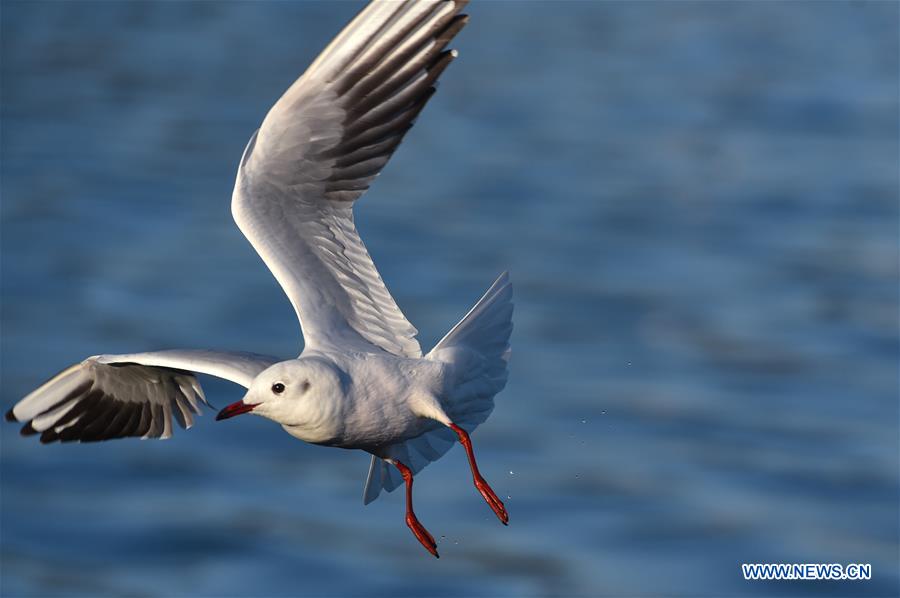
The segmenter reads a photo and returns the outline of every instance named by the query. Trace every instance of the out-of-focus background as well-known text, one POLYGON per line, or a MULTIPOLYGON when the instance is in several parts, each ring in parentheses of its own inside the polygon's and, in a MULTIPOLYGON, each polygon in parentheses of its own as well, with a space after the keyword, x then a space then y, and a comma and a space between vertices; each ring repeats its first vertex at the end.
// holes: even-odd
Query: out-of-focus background
MULTIPOLYGON (((42 446, 2 425, 1 593, 5 596, 110 595, 288 596, 757 595, 898 595, 898 4, 893 2, 480 2, 468 7, 473 20, 454 45, 461 51, 432 103, 357 211, 359 228, 388 285, 428 348, 464 313, 499 272, 510 269, 517 295, 511 378, 490 420, 473 435, 483 471, 510 507, 511 525, 503 529, 472 487, 463 452, 457 448, 417 477, 417 513, 439 540, 440 561, 429 558, 404 526, 402 494, 394 493, 362 507, 367 455, 303 445, 260 417, 215 423, 210 416, 168 441, 42 446), (741 562, 872 563, 869 582, 745 582, 741 562)), ((91 354, 184 347, 231 348, 293 357, 301 347, 292 311, 277 285, 230 220, 230 193, 240 152, 270 105, 358 8, 358 2, 2 2, 2 162, 2 408, 6 408, 56 371, 91 354)), ((219 407, 242 396, 241 388, 204 378, 207 395, 219 407)))

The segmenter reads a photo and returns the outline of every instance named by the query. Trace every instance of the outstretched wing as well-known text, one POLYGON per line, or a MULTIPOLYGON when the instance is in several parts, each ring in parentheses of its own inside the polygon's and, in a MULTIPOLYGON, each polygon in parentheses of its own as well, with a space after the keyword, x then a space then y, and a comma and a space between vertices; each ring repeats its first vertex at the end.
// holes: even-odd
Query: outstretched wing
POLYGON ((276 362, 276 358, 246 353, 229 353, 205 351, 161 351, 123 355, 104 355, 91 357, 62 371, 16 404, 5 416, 8 421, 26 422, 21 431, 23 435, 40 434, 41 443, 76 441, 87 442, 127 437, 168 438, 172 435, 173 417, 184 429, 191 428, 194 414, 200 414, 200 403, 207 404, 194 372, 210 374, 248 387, 257 374, 276 362))
POLYGON ((307 348, 369 351, 383 350, 400 356, 422 357, 415 330, 391 297, 355 229, 352 208, 382 169, 434 91, 436 79, 456 54, 444 49, 468 18, 458 14, 465 2, 453 0, 375 0, 350 22, 273 107, 247 146, 238 173, 231 206, 235 221, 285 290, 301 322, 307 348))

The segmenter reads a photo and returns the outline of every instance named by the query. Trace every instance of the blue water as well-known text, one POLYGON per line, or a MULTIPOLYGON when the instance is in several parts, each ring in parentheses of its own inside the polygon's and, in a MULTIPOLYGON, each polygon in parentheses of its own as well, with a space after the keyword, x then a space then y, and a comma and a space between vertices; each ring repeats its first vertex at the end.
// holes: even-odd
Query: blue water
MULTIPOLYGON (((417 513, 439 540, 440 561, 428 556, 404 526, 402 495, 395 493, 362 507, 366 455, 303 445, 263 418, 204 419, 170 441, 41 446, 3 425, 0 590, 2 596, 165 596, 884 595, 898 595, 898 246, 898 3, 708 2, 483 2, 470 5, 471 23, 455 43, 462 53, 416 127, 358 209, 358 226, 394 295, 428 348, 463 314, 500 271, 511 270, 517 297, 511 378, 490 420, 473 435, 483 472, 510 507, 511 525, 503 529, 471 486, 462 450, 456 449, 417 477, 417 513), (867 582, 744 582, 741 562, 871 562, 874 578, 867 582)), ((273 102, 358 7, 358 3, 2 2, 0 177, 2 196, 2 404, 4 409, 56 371, 91 354, 187 347, 239 349, 293 357, 301 343, 289 303, 230 220, 229 201, 236 165, 247 139, 273 102)), ((217 406, 239 399, 241 388, 204 378, 207 394, 217 406)))

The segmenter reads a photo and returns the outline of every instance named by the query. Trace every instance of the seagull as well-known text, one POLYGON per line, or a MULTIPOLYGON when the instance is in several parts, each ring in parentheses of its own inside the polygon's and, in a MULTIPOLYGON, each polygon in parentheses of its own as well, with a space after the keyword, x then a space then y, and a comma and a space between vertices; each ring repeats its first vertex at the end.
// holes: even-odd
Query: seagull
POLYGON ((353 206, 379 174, 435 90, 438 78, 458 52, 444 49, 469 19, 460 13, 467 0, 373 0, 334 39, 273 106, 247 144, 240 161, 231 203, 234 220, 284 290, 295 310, 305 343, 299 356, 288 360, 250 353, 197 350, 173 350, 89 357, 54 376, 7 411, 6 420, 23 422, 22 435, 39 435, 40 442, 90 442, 129 437, 169 439, 175 423, 188 430, 207 402, 195 374, 214 375, 247 388, 244 398, 219 410, 216 421, 248 413, 270 418, 295 438, 313 444, 366 451, 372 455, 363 495, 365 505, 405 483, 407 526, 430 554, 439 557, 435 540, 414 514, 412 496, 413 478, 428 464, 442 457, 457 441, 464 447, 475 486, 502 524, 509 524, 506 507, 478 470, 470 435, 493 411, 494 397, 506 384, 512 326, 512 289, 507 272, 501 274, 469 312, 424 356, 416 337, 417 331, 407 320, 385 286, 354 226, 353 206))

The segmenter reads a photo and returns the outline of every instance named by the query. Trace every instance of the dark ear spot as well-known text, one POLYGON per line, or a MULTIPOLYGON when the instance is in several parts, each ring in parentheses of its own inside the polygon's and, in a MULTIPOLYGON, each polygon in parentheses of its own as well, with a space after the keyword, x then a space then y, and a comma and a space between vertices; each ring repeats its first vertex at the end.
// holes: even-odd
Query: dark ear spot
POLYGON ((301 385, 301 392, 306 393, 304 392, 308 391, 311 385, 309 381, 307 380, 308 381, 304 381, 301 385))

